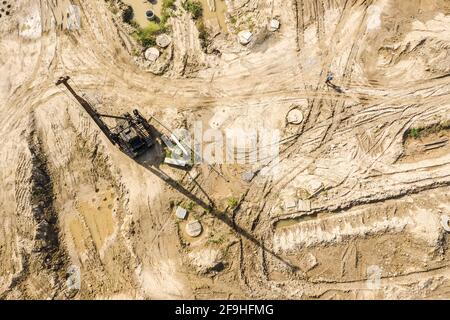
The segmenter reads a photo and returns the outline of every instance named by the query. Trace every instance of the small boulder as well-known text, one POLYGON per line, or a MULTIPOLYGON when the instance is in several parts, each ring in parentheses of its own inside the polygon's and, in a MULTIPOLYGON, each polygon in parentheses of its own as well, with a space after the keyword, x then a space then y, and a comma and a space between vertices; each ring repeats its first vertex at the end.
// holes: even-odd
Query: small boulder
POLYGON ((280 22, 276 19, 272 19, 269 23, 268 26, 268 30, 272 32, 276 31, 278 30, 280 26, 280 22))
POLYGON ((185 219, 187 215, 187 210, 185 208, 178 206, 175 213, 177 218, 181 219, 185 219))
POLYGON ((246 30, 239 32, 238 36, 239 42, 240 44, 245 45, 249 43, 252 39, 253 35, 249 30, 246 30))

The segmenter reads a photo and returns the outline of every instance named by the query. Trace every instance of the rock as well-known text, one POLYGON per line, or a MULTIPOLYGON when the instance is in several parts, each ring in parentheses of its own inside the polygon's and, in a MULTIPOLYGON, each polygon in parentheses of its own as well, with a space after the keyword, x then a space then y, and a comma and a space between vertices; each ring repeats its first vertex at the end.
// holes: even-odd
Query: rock
POLYGON ((305 212, 309 212, 311 209, 311 201, 309 200, 299 200, 298 203, 298 211, 305 212))
POLYGON ((187 215, 187 210, 184 208, 180 206, 178 206, 175 213, 177 217, 177 218, 181 219, 185 219, 187 215))
POLYGON ((244 172, 241 177, 242 177, 242 179, 246 182, 251 182, 255 175, 256 174, 252 171, 246 171, 248 172, 244 172))
POLYGON ((253 36, 253 35, 249 30, 245 30, 240 32, 239 32, 238 36, 239 42, 240 44, 244 45, 248 44, 251 40, 253 36))
POLYGON ((308 192, 312 195, 316 194, 317 193, 322 190, 323 186, 323 184, 321 181, 317 180, 313 180, 309 181, 306 188, 308 192))
POLYGON ((284 202, 284 207, 286 211, 292 210, 296 208, 297 206, 297 200, 293 199, 289 199, 284 202))
POLYGON ((300 264, 300 268, 305 272, 309 271, 316 267, 318 264, 316 257, 311 253, 309 253, 301 260, 300 264))
POLYGON ((189 253, 189 257, 192 265, 196 267, 197 271, 201 273, 207 273, 211 272, 216 273, 222 271, 224 267, 224 263, 222 261, 222 255, 220 251, 215 249, 205 248, 207 249, 203 249, 189 253))
POLYGON ((279 29, 280 25, 280 23, 277 19, 273 19, 269 22, 268 26, 268 30, 272 32, 273 32, 279 29))

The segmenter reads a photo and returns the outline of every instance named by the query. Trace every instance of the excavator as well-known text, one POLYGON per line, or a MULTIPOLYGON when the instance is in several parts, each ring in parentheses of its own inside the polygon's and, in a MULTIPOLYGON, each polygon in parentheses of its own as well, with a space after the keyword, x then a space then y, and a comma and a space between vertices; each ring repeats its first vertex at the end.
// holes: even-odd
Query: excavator
POLYGON ((96 111, 92 105, 75 91, 69 83, 70 77, 64 76, 59 78, 55 85, 64 85, 67 89, 89 115, 113 145, 117 145, 120 150, 132 158, 136 158, 148 151, 154 144, 154 140, 152 134, 152 127, 144 117, 140 113, 137 109, 133 110, 133 114, 127 113, 120 116, 101 114, 96 111), (117 124, 114 128, 110 128, 101 118, 110 118, 115 119, 117 124))

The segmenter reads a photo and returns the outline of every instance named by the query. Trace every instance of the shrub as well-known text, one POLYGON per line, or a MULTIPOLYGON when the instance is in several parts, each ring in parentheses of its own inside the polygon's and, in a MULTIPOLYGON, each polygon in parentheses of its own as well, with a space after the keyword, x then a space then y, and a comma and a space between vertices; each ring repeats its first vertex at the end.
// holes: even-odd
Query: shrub
POLYGON ((147 27, 144 28, 144 31, 152 35, 155 35, 161 32, 161 26, 158 24, 154 22, 150 22, 147 27))
POLYGON ((186 205, 186 209, 190 211, 191 210, 195 207, 195 202, 191 201, 186 205))
POLYGON ((130 23, 132 20, 134 15, 133 10, 131 6, 127 6, 125 10, 122 13, 122 18, 125 23, 130 23))
POLYGON ((166 9, 169 8, 174 7, 175 1, 176 0, 163 0, 162 5, 163 10, 165 7, 166 9))
POLYGON ((199 37, 202 47, 204 48, 208 46, 209 36, 207 29, 205 26, 205 25, 202 20, 198 20, 196 24, 199 32, 199 37))
POLYGON ((231 208, 235 208, 238 204, 238 200, 236 198, 232 197, 228 199, 227 202, 229 207, 231 208))
POLYGON ((171 158, 172 156, 172 151, 170 149, 166 148, 165 151, 165 157, 167 158, 171 158))
POLYGON ((165 26, 165 25, 167 21, 171 15, 169 9, 174 7, 175 0, 163 0, 161 8, 161 21, 160 19, 161 25, 165 26))
POLYGON ((417 138, 419 137, 422 130, 420 129, 422 128, 411 128, 409 132, 409 136, 416 139, 417 138))
POLYGON ((194 20, 196 20, 202 17, 203 13, 203 9, 202 5, 199 1, 193 0, 185 0, 182 4, 183 8, 187 11, 191 13, 194 20))
POLYGON ((133 34, 133 36, 139 44, 146 48, 152 46, 156 44, 156 35, 161 34, 159 33, 167 32, 169 28, 165 25, 170 15, 169 7, 170 8, 174 7, 175 0, 163 0, 162 6, 160 23, 149 22, 148 26, 142 28, 133 18, 133 11, 132 7, 128 6, 123 13, 123 20, 129 24, 137 30, 133 34))
POLYGON ((144 28, 142 28, 138 27, 136 31, 133 35, 138 42, 144 47, 148 47, 152 46, 156 44, 156 35, 161 32, 161 26, 153 22, 150 22, 148 26, 144 28))
POLYGON ((128 22, 133 28, 138 29, 140 28, 140 25, 134 20, 132 20, 128 22))

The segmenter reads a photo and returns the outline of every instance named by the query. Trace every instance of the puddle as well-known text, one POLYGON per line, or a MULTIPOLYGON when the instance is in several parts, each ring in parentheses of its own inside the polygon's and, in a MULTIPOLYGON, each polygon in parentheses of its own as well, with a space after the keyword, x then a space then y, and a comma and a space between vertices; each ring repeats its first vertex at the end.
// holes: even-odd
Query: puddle
POLYGON ((153 0, 153 5, 151 2, 144 0, 122 0, 125 4, 130 5, 133 9, 134 17, 133 19, 143 28, 149 25, 150 21, 146 17, 146 11, 151 10, 154 12, 157 17, 160 17, 161 12, 162 0, 153 0))
POLYGON ((227 11, 227 7, 224 0, 199 0, 202 4, 203 8, 203 17, 205 22, 210 22, 210 23, 218 25, 222 31, 227 31, 225 20, 225 16, 227 11), (213 6, 215 5, 215 11, 211 11, 209 3, 213 6))
POLYGON ((76 208, 79 214, 79 217, 73 217, 69 225, 70 230, 76 247, 79 252, 83 252, 87 250, 86 239, 92 239, 97 250, 101 251, 107 240, 113 233, 115 228, 115 222, 113 218, 114 193, 104 193, 99 200, 95 199, 95 201, 80 201, 76 208))

